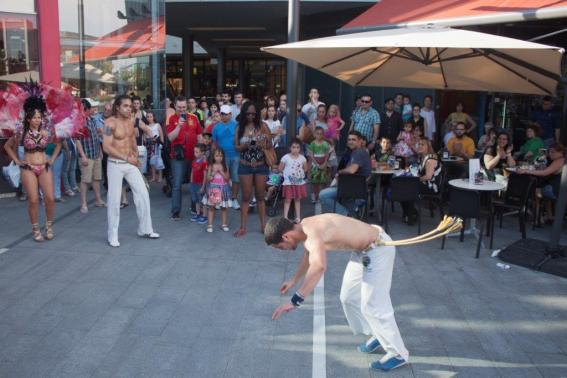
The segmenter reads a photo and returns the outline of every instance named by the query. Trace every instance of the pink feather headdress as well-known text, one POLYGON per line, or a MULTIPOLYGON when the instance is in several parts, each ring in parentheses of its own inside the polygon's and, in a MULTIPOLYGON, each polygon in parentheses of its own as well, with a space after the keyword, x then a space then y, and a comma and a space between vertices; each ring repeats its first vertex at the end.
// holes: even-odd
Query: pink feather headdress
POLYGON ((10 83, 6 91, 0 91, 0 135, 9 136, 20 130, 26 112, 33 110, 39 110, 44 116, 44 125, 59 139, 80 137, 86 134, 85 124, 86 118, 80 99, 72 95, 70 87, 61 89, 52 87, 46 84, 31 81, 21 85, 10 83))

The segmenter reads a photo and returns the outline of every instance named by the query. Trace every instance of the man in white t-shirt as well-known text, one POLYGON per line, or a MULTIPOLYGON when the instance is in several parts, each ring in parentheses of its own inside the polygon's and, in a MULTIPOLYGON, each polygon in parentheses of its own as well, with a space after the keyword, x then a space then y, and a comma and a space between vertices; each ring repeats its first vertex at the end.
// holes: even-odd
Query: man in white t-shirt
POLYGON ((309 93, 309 102, 305 104, 302 108, 302 112, 308 117, 310 122, 314 121, 317 116, 317 109, 319 105, 325 105, 325 103, 319 101, 319 94, 318 89, 312 88, 309 93))
POLYGON ((432 97, 429 95, 425 95, 423 103, 423 107, 421 108, 420 115, 426 120, 427 126, 426 133, 425 137, 426 137, 432 141, 434 141, 436 136, 436 132, 435 113, 431 108, 432 104, 432 97))

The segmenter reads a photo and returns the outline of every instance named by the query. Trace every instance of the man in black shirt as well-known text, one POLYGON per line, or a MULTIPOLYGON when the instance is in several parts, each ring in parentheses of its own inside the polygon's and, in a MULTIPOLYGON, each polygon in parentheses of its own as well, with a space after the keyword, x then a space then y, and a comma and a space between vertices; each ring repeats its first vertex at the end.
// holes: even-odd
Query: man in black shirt
POLYGON ((391 97, 385 100, 385 110, 380 116, 382 122, 380 127, 379 134, 379 139, 385 137, 392 141, 396 141, 400 131, 403 127, 403 123, 402 118, 400 114, 394 110, 394 101, 391 97))

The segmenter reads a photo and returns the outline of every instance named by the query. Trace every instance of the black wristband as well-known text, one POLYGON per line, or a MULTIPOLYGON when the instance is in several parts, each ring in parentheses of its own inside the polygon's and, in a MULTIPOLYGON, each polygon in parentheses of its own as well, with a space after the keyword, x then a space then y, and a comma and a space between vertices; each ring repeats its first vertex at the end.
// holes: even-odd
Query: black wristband
POLYGON ((296 307, 298 307, 303 303, 304 299, 297 291, 292 297, 291 299, 291 303, 296 307))

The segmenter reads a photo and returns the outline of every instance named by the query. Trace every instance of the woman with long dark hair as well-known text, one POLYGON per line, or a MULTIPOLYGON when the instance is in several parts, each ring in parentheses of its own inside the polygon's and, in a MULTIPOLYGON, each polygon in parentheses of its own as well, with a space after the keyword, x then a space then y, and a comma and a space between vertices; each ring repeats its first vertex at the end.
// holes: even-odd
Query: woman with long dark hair
POLYGON ((239 229, 233 236, 238 237, 245 236, 249 208, 249 204, 252 194, 252 188, 254 187, 257 201, 257 205, 261 227, 261 232, 263 232, 265 223, 265 205, 264 198, 266 178, 269 173, 269 168, 266 162, 265 150, 272 147, 270 131, 266 125, 261 122, 258 106, 251 102, 246 102, 242 107, 239 123, 235 135, 235 143, 236 149, 240 154, 240 161, 238 171, 242 194, 241 217, 241 224, 239 229))
POLYGON ((6 152, 9 156, 21 169, 21 182, 28 196, 28 212, 32 226, 32 237, 37 242, 44 241, 44 236, 41 231, 39 223, 39 188, 42 191, 46 214, 45 239, 50 240, 54 238, 52 226, 55 212, 54 183, 51 167, 59 154, 62 145, 54 137, 50 137, 48 130, 43 126, 46 107, 43 98, 36 96, 30 96, 24 104, 24 112, 23 129, 21 133, 16 133, 4 146, 6 152), (49 143, 54 143, 55 147, 49 159, 45 152, 49 143), (23 146, 24 150, 23 161, 18 158, 18 145, 23 146))
POLYGON ((497 133, 495 145, 487 148, 483 156, 482 162, 485 169, 486 176, 491 180, 502 180, 504 173, 504 167, 514 167, 516 163, 512 155, 513 146, 511 144, 509 135, 504 130, 497 133))

